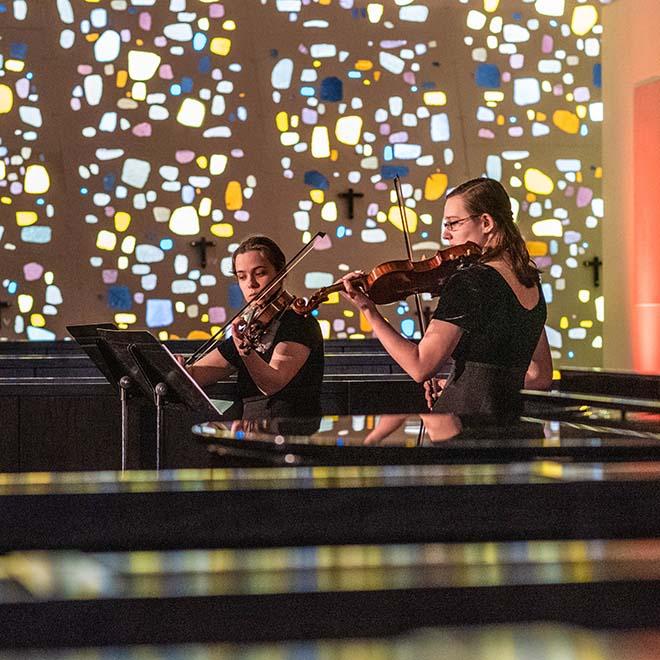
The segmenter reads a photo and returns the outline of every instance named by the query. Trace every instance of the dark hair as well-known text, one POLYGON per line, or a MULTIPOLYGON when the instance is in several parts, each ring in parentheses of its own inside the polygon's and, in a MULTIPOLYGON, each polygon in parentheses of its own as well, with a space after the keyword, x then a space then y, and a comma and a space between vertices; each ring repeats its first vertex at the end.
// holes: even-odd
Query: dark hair
POLYGON ((499 239, 497 244, 485 250, 480 259, 483 262, 491 261, 498 257, 504 256, 509 262, 517 277, 524 286, 532 286, 538 282, 540 272, 531 258, 523 238, 517 225, 514 221, 510 197, 501 183, 493 179, 482 177, 469 180, 459 185, 446 195, 447 200, 451 197, 460 196, 464 203, 466 209, 470 214, 479 215, 487 213, 494 219, 499 239))
POLYGON ((282 270, 286 264, 286 259, 284 254, 277 244, 271 239, 262 235, 254 235, 243 240, 232 254, 232 269, 235 273, 235 262, 237 255, 252 251, 259 251, 273 266, 278 274, 282 270))

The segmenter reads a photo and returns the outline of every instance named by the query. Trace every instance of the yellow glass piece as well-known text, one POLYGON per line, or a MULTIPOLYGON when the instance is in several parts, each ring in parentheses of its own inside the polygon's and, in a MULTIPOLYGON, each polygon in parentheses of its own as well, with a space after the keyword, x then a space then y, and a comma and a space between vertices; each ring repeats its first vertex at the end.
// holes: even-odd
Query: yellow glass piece
POLYGON ((200 217, 208 217, 212 210, 212 201, 210 197, 205 197, 200 200, 199 208, 198 209, 198 213, 200 217))
POLYGON ((322 204, 325 198, 323 190, 319 189, 311 189, 310 192, 310 197, 314 203, 318 204, 322 204))
POLYGON ((17 300, 20 313, 28 313, 32 309, 33 303, 33 297, 28 294, 20 294, 17 300))
POLYGON ((31 314, 30 320, 30 324, 35 327, 45 327, 46 323, 45 319, 43 315, 39 313, 31 314))
POLYGON ((225 170, 228 159, 226 155, 220 154, 213 154, 210 159, 209 171, 211 175, 217 175, 222 174, 225 170))
MULTIPOLYGON (((403 223, 400 210, 397 204, 390 207, 388 214, 388 220, 398 229, 403 232, 403 223)), ((418 218, 417 213, 412 209, 405 207, 405 214, 409 232, 413 233, 417 230, 418 218)))
POLYGON ((553 380, 557 381, 561 380, 561 372, 557 369, 553 369, 552 378, 553 380))
POLYGON ((228 223, 215 223, 210 226, 210 230, 213 235, 220 238, 231 238, 234 234, 234 229, 232 225, 228 223))
POLYGON ((38 216, 36 212, 32 211, 16 211, 16 224, 20 227, 24 227, 29 226, 35 224, 38 220, 38 216))
POLYGON ((426 225, 432 225, 433 221, 433 216, 427 213, 423 213, 419 215, 419 218, 422 223, 426 225))
POLYGON ((291 127, 295 129, 298 128, 299 124, 299 116, 295 114, 291 116, 290 121, 291 127))
POLYGON ((569 326, 569 321, 567 317, 566 316, 562 316, 560 320, 560 321, 559 325, 561 329, 567 329, 569 326))
POLYGON ((4 66, 6 70, 14 72, 22 72, 26 64, 20 60, 10 59, 6 61, 4 66))
POLYGON ((577 116, 581 119, 585 118, 587 114, 587 109, 585 105, 581 104, 580 104, 576 106, 576 112, 577 116))
POLYGON ((202 340, 210 338, 210 333, 200 330, 193 330, 188 333, 187 339, 196 340, 202 340))
POLYGON ((3 204, 7 205, 11 205, 12 203, 12 198, 6 196, 2 196, 1 198, 0 196, 0 202, 3 204))
POLYGON ((430 106, 442 106, 446 105, 447 101, 447 97, 445 93, 441 91, 430 91, 424 92, 423 97, 423 101, 425 105, 430 106))
POLYGON ((380 3, 369 3, 366 8, 368 20, 372 23, 378 23, 382 17, 384 10, 384 6, 380 3))
POLYGON ((117 72, 116 77, 116 84, 117 88, 123 88, 126 86, 128 79, 128 71, 119 69, 117 72))
POLYGON ((321 218, 326 221, 331 222, 336 222, 338 215, 336 201, 331 201, 324 204, 321 210, 321 218))
POLYGON ((54 280, 54 275, 51 271, 47 271, 44 275, 44 280, 47 285, 49 285, 53 284, 54 280))
POLYGON ((32 164, 27 167, 24 180, 24 192, 31 194, 41 194, 47 192, 50 187, 50 180, 49 175, 45 167, 39 164, 32 164))
POLYGON ((319 68, 321 65, 322 64, 320 60, 315 60, 313 61, 313 65, 315 68, 319 68))
POLYGON ((125 312, 115 313, 114 318, 115 322, 129 325, 137 322, 137 316, 134 314, 125 312))
POLYGON ((580 326, 585 328, 588 329, 592 328, 593 326, 593 321, 591 320, 584 320, 580 322, 580 326))
POLYGON ((589 301, 590 299, 590 291, 586 289, 580 289, 578 293, 578 298, 580 302, 585 303, 589 301))
POLYGON ((430 175, 426 178, 424 190, 424 198, 430 201, 434 201, 442 197, 446 191, 448 184, 448 178, 446 174, 442 173, 435 173, 430 175))
POLYGON ((594 177, 597 179, 601 179, 603 176, 603 169, 601 166, 597 166, 594 173, 594 177))
POLYGON ((385 223, 387 220, 387 214, 383 211, 378 211, 376 215, 376 221, 380 223, 385 223))
POLYGON ((175 309, 178 313, 182 313, 185 312, 186 306, 184 302, 182 301, 177 301, 175 304, 175 309))
POLYGON ((199 127, 203 125, 206 110, 205 105, 199 100, 191 98, 187 98, 183 100, 176 118, 180 124, 191 127, 199 127))
POLYGON ((500 114, 497 116, 496 123, 499 126, 503 126, 505 123, 505 117, 502 115, 500 114))
POLYGON ((499 5, 499 0, 484 0, 484 11, 491 13, 496 11, 499 5))
POLYGON ((206 156, 201 155, 196 158, 196 163, 200 169, 206 169, 208 165, 208 160, 206 156))
MULTIPOLYGON (((378 82, 380 79, 381 75, 381 71, 374 71, 373 76, 375 82, 378 82)), ((365 85, 369 85, 370 83, 370 81, 369 80, 365 80, 364 83, 365 85)))
POLYGON ((354 146, 360 141, 363 123, 362 117, 355 115, 348 115, 338 118, 335 127, 335 134, 338 140, 339 141, 344 144, 354 146))
POLYGON ((116 235, 112 232, 106 230, 102 230, 98 232, 96 244, 97 248, 104 250, 111 251, 115 248, 117 243, 117 239, 116 235))
POLYGON ((356 313, 352 310, 345 310, 344 309, 343 314, 346 318, 353 318, 355 314, 356 313))
POLYGON ((359 321, 360 329, 362 333, 367 333, 372 332, 372 327, 371 325, 362 312, 359 312, 359 321))
POLYGON ((114 221, 116 231, 120 232, 124 232, 130 226, 131 220, 131 216, 129 213, 122 211, 115 212, 114 221))
POLYGON ((545 256, 548 252, 548 247, 547 243, 540 241, 527 241, 526 243, 529 254, 533 257, 540 256, 545 256))
POLYGON ((199 19, 197 24, 198 24, 199 29, 203 31, 207 31, 209 29, 210 25, 209 19, 205 17, 199 19))
POLYGON ((229 181, 225 191, 225 205, 227 209, 231 211, 240 210, 243 205, 242 187, 238 181, 229 181))
POLYGON ((496 103, 504 100, 504 93, 497 91, 490 90, 484 92, 484 100, 488 102, 492 102, 496 103))
POLYGON ((319 4, 323 6, 328 6, 331 4, 332 0, 319 0, 319 4))
POLYGON ((365 59, 360 59, 355 63, 354 68, 359 71, 367 71, 373 69, 373 61, 365 59))
POLYGON ((121 251, 126 254, 131 254, 134 252, 136 244, 136 237, 131 235, 124 237, 121 244, 121 251))
POLYGON ((553 113, 552 122, 561 130, 570 134, 577 134, 579 130, 579 119, 577 115, 567 110, 557 110, 553 113))
POLYGON ((222 28, 228 31, 232 31, 236 30, 236 24, 234 20, 228 19, 230 20, 225 20, 222 25, 222 28))
POLYGON ((162 331, 159 331, 158 336, 159 340, 164 341, 165 341, 169 338, 169 334, 168 331, 164 330, 160 330, 162 331))
POLYGON ((596 319, 600 322, 604 322, 604 296, 598 296, 594 301, 596 312, 596 319))
POLYGON ((583 36, 590 32, 596 24, 598 20, 598 9, 592 5, 582 5, 574 8, 571 20, 571 29, 573 33, 579 36, 583 36))
POLYGON ((563 234, 563 227, 560 221, 557 219, 552 218, 552 219, 541 220, 533 223, 532 227, 532 231, 535 236, 544 237, 561 237, 563 234))
POLYGON ((8 85, 4 84, 0 84, 0 114, 5 114, 9 113, 12 109, 13 105, 13 90, 8 85))
POLYGON ((2 180, 6 178, 6 167, 4 161, 0 159, 0 180, 2 180))
POLYGON ((526 201, 529 203, 536 201, 536 195, 528 192, 526 195, 526 201))
POLYGON ((331 292, 328 296, 327 302, 326 300, 324 304, 338 304, 340 300, 340 296, 339 292, 331 292))
POLYGON ((132 87, 131 92, 131 98, 138 101, 142 101, 146 99, 147 91, 146 86, 144 82, 135 82, 132 87))
POLYGON ((529 168, 525 171, 524 178, 524 185, 527 190, 535 194, 548 195, 554 190, 554 182, 550 177, 537 168, 529 168))
POLYGON ((231 39, 224 37, 216 37, 211 40, 210 45, 210 50, 215 54, 222 56, 226 56, 230 52, 231 46, 231 39))
POLYGON ((338 160, 339 153, 338 150, 333 148, 330 153, 330 160, 334 162, 338 160))
POLYGON ((281 111, 277 113, 275 120, 278 131, 283 132, 287 131, 289 127, 288 120, 288 113, 285 111, 281 111))
POLYGON ((328 131, 327 127, 323 126, 315 126, 312 133, 311 146, 312 156, 316 158, 326 158, 330 156, 330 149, 328 131))
POLYGON ((203 313, 200 318, 201 322, 206 323, 210 322, 209 321, 209 317, 208 313, 203 313))

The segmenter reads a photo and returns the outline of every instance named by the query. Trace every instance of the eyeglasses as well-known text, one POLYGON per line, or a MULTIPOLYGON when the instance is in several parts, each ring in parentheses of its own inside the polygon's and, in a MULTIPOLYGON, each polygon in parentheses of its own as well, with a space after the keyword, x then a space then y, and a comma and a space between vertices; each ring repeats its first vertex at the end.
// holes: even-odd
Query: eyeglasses
POLYGON ((474 217, 477 217, 481 214, 472 214, 465 217, 452 220, 448 219, 444 219, 442 225, 443 231, 446 230, 452 232, 460 225, 465 221, 474 217))

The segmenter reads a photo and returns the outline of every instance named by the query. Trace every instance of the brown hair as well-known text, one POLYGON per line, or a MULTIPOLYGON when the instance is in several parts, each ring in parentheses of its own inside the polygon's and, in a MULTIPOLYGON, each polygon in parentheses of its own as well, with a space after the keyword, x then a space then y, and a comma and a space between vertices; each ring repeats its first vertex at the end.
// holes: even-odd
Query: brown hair
POLYGON ((523 238, 517 225, 514 221, 510 198, 506 190, 498 181, 484 177, 465 181, 447 194, 446 199, 460 195, 469 214, 480 215, 487 212, 494 220, 499 240, 496 245, 485 250, 480 259, 481 262, 487 262, 502 256, 507 259, 520 282, 525 286, 532 286, 538 282, 540 272, 531 258, 523 238))
POLYGON ((254 235, 243 240, 232 254, 232 269, 235 273, 235 260, 238 255, 251 251, 259 251, 273 266, 277 273, 281 272, 286 264, 286 259, 284 254, 277 244, 271 239, 263 235, 254 235))

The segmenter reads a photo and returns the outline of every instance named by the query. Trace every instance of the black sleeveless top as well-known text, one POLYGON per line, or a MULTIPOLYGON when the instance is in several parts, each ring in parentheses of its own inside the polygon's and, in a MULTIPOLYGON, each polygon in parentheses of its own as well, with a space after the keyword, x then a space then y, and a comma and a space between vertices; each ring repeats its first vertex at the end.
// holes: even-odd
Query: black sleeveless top
POLYGON ((435 412, 445 412, 501 420, 510 419, 520 414, 521 406, 519 391, 524 385, 524 377, 544 327, 547 311, 539 281, 539 301, 533 308, 527 309, 520 304, 514 292, 497 270, 487 264, 476 263, 458 271, 450 277, 441 291, 433 318, 451 323, 463 329, 463 334, 452 355, 455 363, 453 372, 434 408, 435 412))

